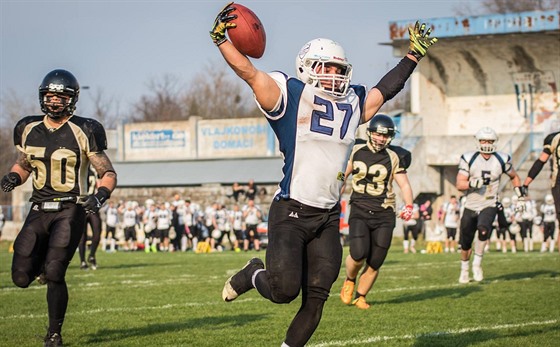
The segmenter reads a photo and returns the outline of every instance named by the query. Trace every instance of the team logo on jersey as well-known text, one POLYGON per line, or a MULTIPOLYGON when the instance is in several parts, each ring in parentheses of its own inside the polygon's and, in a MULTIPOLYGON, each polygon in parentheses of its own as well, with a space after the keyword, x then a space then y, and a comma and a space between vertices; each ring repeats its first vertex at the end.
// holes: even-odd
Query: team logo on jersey
POLYGON ((289 217, 298 219, 299 218, 297 212, 293 212, 293 210, 289 215, 289 217))

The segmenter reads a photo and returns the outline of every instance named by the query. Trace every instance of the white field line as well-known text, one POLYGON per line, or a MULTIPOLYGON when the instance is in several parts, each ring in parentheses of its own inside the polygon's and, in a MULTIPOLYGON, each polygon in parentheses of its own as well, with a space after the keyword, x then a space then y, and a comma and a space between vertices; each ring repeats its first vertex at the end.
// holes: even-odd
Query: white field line
MULTIPOLYGON (((217 292, 215 300, 204 302, 188 302, 180 304, 168 304, 156 306, 128 307, 120 307, 96 309, 77 312, 70 312, 66 315, 70 315, 92 314, 110 312, 126 312, 148 310, 157 310, 170 308, 203 307, 213 305, 217 305, 222 303, 221 296, 221 292, 217 292)), ((418 292, 428 290, 434 290, 468 286, 464 284, 452 283, 451 284, 422 286, 416 286, 392 288, 377 290, 375 292, 383 292, 387 293, 408 291, 413 292, 418 292)), ((159 286, 166 283, 155 281, 123 281, 132 283, 127 283, 127 288, 137 287, 141 288, 153 286, 159 286)), ((47 316, 46 314, 26 314, 22 315, 0 316, 0 320, 19 319, 26 319, 39 317, 43 318, 47 316)), ((239 299, 229 304, 238 304, 255 301, 268 301, 263 298, 249 298, 245 299, 239 299)), ((80 289, 97 289, 107 287, 105 286, 99 286, 99 283, 88 283, 90 284, 80 285, 80 289)), ((46 286, 41 286, 37 285, 28 289, 42 289, 46 290, 46 286)), ((337 290, 330 293, 330 297, 338 297, 339 293, 337 290)), ((19 288, 5 288, 1 291, 16 290, 24 291, 19 288)), ((489 282, 493 284, 503 282, 511 282, 512 280, 505 281, 499 280, 489 282)), ((560 278, 555 277, 553 278, 543 278, 546 280, 560 281, 560 278)), ((530 278, 521 278, 514 281, 523 281, 530 280, 530 278)), ((177 283, 177 281, 172 281, 171 283, 177 283)), ((478 285, 476 282, 471 285, 478 285)))
MULTIPOLYGON (((167 304, 155 306, 145 306, 123 307, 112 307, 114 308, 105 307, 97 309, 93 309, 74 312, 70 309, 65 316, 73 316, 97 314, 104 314, 108 312, 115 312, 120 313, 140 311, 154 310, 177 309, 192 307, 204 307, 223 304, 221 297, 217 294, 217 299, 209 302, 189 302, 178 304, 167 304)), ((39 318, 43 319, 49 316, 45 313, 43 314, 28 314, 5 316, 0 316, 0 320, 27 319, 39 318)), ((234 302, 237 303, 242 303, 254 301, 265 301, 265 299, 259 298, 248 298, 246 299, 239 299, 234 302)))
POLYGON ((434 337, 452 335, 473 332, 492 330, 502 330, 516 328, 521 328, 529 326, 541 326, 555 324, 559 321, 557 320, 549 320, 545 321, 537 321, 513 324, 504 324, 489 326, 480 326, 458 329, 453 329, 442 331, 417 334, 411 334, 388 336, 374 336, 366 338, 334 341, 325 342, 314 344, 309 344, 308 347, 346 346, 353 345, 358 345, 362 346, 367 344, 371 344, 384 341, 395 340, 409 340, 427 337, 434 337))

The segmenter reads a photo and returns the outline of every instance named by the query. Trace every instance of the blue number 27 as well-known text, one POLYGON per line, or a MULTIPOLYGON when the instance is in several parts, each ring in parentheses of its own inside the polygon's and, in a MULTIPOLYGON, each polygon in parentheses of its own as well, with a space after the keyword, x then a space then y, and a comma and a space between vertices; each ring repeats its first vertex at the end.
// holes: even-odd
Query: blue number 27
MULTIPOLYGON (((328 121, 333 121, 334 119, 333 103, 331 101, 323 99, 315 95, 314 104, 321 105, 325 107, 325 111, 314 110, 312 114, 311 124, 310 131, 332 136, 333 128, 320 124, 322 118, 328 121)), ((352 106, 351 104, 343 103, 335 103, 338 110, 344 112, 344 119, 341 126, 340 131, 340 139, 344 138, 347 132, 349 123, 353 113, 352 106)))

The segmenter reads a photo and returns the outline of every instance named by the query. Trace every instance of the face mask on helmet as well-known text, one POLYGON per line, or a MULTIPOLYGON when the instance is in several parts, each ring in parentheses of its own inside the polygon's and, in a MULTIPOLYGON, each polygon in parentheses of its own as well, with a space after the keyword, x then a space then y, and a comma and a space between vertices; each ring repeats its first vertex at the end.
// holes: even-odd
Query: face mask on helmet
POLYGON ((67 116, 70 116, 74 113, 79 93, 79 85, 76 78, 69 72, 65 70, 59 69, 49 72, 44 78, 39 87, 39 98, 42 111, 51 118, 55 119, 67 116))
POLYGON ((378 114, 372 118, 367 129, 368 141, 371 146, 375 152, 379 152, 387 147, 395 137, 397 130, 395 125, 393 121, 389 116, 378 114))
POLYGON ((296 69, 297 77, 302 81, 324 91, 329 94, 337 97, 346 96, 352 75, 352 66, 348 62, 343 48, 337 43, 329 39, 319 38, 308 42, 302 48, 296 58, 296 69), (328 70, 328 66, 338 66, 338 70, 335 74, 328 70))
POLYGON ((478 149, 481 153, 488 154, 495 152, 496 148, 494 143, 498 141, 498 137, 496 133, 493 129, 488 127, 483 127, 476 133, 475 137, 477 144, 478 149))

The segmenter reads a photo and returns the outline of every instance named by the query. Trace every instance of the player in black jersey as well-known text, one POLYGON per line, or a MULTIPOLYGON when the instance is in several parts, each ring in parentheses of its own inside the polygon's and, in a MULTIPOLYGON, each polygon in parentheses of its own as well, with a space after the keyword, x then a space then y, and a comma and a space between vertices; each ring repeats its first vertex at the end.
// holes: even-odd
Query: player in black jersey
POLYGON ((32 205, 20 232, 15 240, 12 267, 12 280, 17 287, 26 288, 38 277, 40 282, 47 284, 47 297, 49 324, 44 346, 62 346, 61 331, 68 303, 68 291, 65 279, 66 271, 85 229, 86 214, 97 213, 116 186, 116 175, 111 162, 104 152, 107 147, 105 130, 99 122, 74 115, 79 93, 79 83, 69 71, 59 69, 48 72, 39 87, 39 99, 43 115, 28 116, 20 120, 14 128, 14 143, 20 154, 9 173, 2 178, 0 185, 4 192, 9 192, 32 176, 33 190, 30 200, 32 205), (98 173, 99 183, 98 192, 87 196, 87 168, 91 164, 98 173))
MULTIPOLYGON (((560 224, 560 177, 559 173, 560 165, 560 131, 551 133, 545 137, 542 151, 539 156, 535 161, 529 171, 527 176, 524 181, 523 185, 526 195, 528 192, 528 187, 540 172, 547 161, 551 158, 551 170, 552 170, 550 178, 552 187, 551 191, 554 201, 556 213, 556 218, 560 224)), ((560 237, 557 237, 558 247, 560 252, 560 237)))
MULTIPOLYGON (((99 213, 91 213, 86 215, 86 228, 84 229, 84 233, 80 241, 78 248, 80 259, 80 269, 87 270, 90 265, 92 270, 97 270, 96 252, 101 239, 102 223, 101 218, 99 213), (91 228, 92 233, 90 247, 90 254, 86 263, 86 252, 88 236, 87 229, 87 223, 91 228)), ((97 174, 94 168, 90 166, 88 170, 88 187, 87 194, 90 195, 95 193, 97 188, 97 174)))
POLYGON ((408 221, 413 215, 413 195, 406 171, 411 162, 411 153, 403 148, 390 145, 396 133, 396 128, 392 119, 386 115, 378 114, 372 118, 368 127, 368 143, 356 144, 353 149, 345 176, 353 175, 352 184, 352 192, 350 200, 351 208, 349 219, 350 254, 346 259, 346 277, 341 292, 341 301, 347 305, 351 303, 362 310, 370 307, 365 298, 375 282, 390 247, 394 228, 396 223, 396 201, 393 189, 393 180, 397 183, 402 193, 405 206, 400 213, 401 218, 408 221), (365 263, 364 267, 360 277, 354 300, 352 300, 355 284, 358 273, 365 263))

